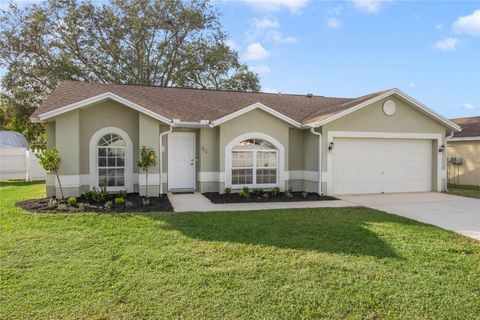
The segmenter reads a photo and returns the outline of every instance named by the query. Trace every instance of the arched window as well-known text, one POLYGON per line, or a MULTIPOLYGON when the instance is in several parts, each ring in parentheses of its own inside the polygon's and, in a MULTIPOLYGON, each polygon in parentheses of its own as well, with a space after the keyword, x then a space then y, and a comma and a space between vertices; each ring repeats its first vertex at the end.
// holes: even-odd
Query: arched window
POLYGON ((247 139, 234 146, 232 149, 232 186, 253 186, 266 187, 273 186, 278 184, 278 150, 273 144, 263 139, 247 139))
POLYGON ((98 165, 98 186, 103 186, 107 188, 107 190, 116 190, 125 189, 125 152, 126 144, 122 137, 116 134, 105 134, 99 141, 97 145, 98 165))

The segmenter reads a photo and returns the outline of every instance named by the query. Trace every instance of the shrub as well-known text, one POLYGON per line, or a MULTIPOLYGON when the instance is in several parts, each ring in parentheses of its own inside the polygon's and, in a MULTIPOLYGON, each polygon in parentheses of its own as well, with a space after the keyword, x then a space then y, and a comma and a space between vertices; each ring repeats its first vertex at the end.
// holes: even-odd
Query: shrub
POLYGON ((275 187, 270 190, 270 195, 271 193, 272 197, 276 197, 280 192, 280 188, 279 187, 275 187))
POLYGON ((229 195, 231 194, 231 188, 225 188, 224 190, 224 194, 228 196, 229 195))
POLYGON ((269 193, 267 192, 266 191, 263 195, 263 197, 265 200, 269 199, 269 193))
POLYGON ((249 197, 249 193, 244 191, 245 190, 243 190, 239 192, 239 196, 246 199, 247 198, 249 197))
POLYGON ((66 204, 62 203, 60 203, 59 205, 58 203, 57 210, 62 211, 66 211, 68 208, 66 204))
POLYGON ((109 195, 108 191, 107 191, 105 186, 101 186, 100 191, 100 201, 106 201, 108 200, 110 195, 109 195))
POLYGON ((292 199, 293 197, 293 192, 292 188, 288 188, 290 189, 287 189, 287 191, 285 191, 284 195, 286 199, 292 199))
POLYGON ((86 192, 85 195, 84 195, 87 200, 92 201, 97 203, 101 201, 102 199, 102 197, 100 191, 95 187, 93 187, 92 190, 86 192))
POLYGON ((62 200, 64 199, 63 189, 60 180, 58 172, 61 164, 61 159, 58 150, 54 147, 48 150, 45 150, 37 155, 40 164, 46 172, 51 172, 56 175, 60 190, 61 194, 62 200))
POLYGON ((150 201, 149 199, 145 197, 145 198, 142 199, 142 206, 146 206, 150 205, 150 201))
POLYGON ((81 211, 85 211, 87 206, 86 203, 80 203, 79 202, 78 207, 81 211))
POLYGON ((252 191, 253 194, 257 196, 261 196, 262 195, 264 191, 260 188, 254 188, 252 191))
POLYGON ((308 195, 308 193, 304 191, 301 193, 303 199, 306 199, 308 195))
POLYGON ((55 209, 57 205, 57 200, 53 198, 51 198, 48 200, 47 207, 49 209, 55 209))
POLYGON ((126 201, 125 204, 126 207, 129 208, 133 207, 133 203, 129 201, 126 201))
POLYGON ((119 191, 118 191, 116 196, 118 197, 116 198, 121 198, 125 199, 127 195, 127 191, 125 190, 121 190, 119 191))
POLYGON ((249 187, 246 187, 246 186, 242 188, 242 190, 243 192, 248 194, 250 191, 249 187))
POLYGON ((146 197, 148 197, 148 169, 155 166, 156 164, 156 157, 155 153, 153 149, 145 146, 142 146, 140 150, 139 161, 137 161, 137 165, 140 169, 144 171, 146 176, 146 184, 145 188, 146 192, 146 197))
POLYGON ((69 197, 67 201, 69 205, 73 206, 77 204, 77 198, 75 197, 69 197))
POLYGON ((104 208, 107 209, 111 209, 113 205, 113 202, 112 201, 108 201, 104 204, 104 208))
POLYGON ((124 198, 122 197, 117 197, 114 199, 114 203, 118 205, 124 204, 126 202, 124 198))

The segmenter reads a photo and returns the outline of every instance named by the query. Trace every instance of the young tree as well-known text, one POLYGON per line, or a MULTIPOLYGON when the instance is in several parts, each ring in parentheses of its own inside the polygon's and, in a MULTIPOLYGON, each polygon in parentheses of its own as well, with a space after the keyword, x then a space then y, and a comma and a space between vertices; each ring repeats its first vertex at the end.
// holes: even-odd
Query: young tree
POLYGON ((258 75, 248 70, 247 66, 239 62, 238 54, 227 45, 227 36, 222 30, 218 13, 208 0, 112 0, 99 4, 90 0, 49 0, 20 7, 14 4, 4 10, 0 10, 0 67, 6 67, 6 72, 1 81, 3 103, 16 111, 15 115, 27 120, 33 111, 58 84, 62 80, 80 80, 93 82, 169 86, 180 86, 200 88, 256 91, 260 89, 258 75))
POLYGON ((148 199, 148 169, 155 166, 156 164, 156 157, 155 153, 153 149, 145 146, 142 146, 140 150, 140 157, 139 155, 140 160, 137 162, 137 166, 143 171, 145 172, 146 178, 146 199, 148 199))
POLYGON ((55 147, 51 148, 52 149, 42 151, 41 153, 37 154, 40 164, 47 172, 52 172, 55 174, 60 188, 62 200, 64 199, 64 196, 63 191, 59 177, 58 171, 60 167, 61 163, 61 159, 58 151, 55 147))

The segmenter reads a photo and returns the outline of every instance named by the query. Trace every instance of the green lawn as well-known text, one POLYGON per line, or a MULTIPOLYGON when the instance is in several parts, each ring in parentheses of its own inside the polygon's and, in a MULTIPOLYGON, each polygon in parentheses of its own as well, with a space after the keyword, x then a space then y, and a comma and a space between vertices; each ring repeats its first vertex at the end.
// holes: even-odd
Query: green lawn
POLYGON ((1 183, 0 191, 0 319, 121 319, 158 318, 287 319, 337 318, 372 319, 384 318, 449 319, 478 319, 480 311, 480 243, 446 231, 399 217, 364 208, 283 210, 234 213, 198 213, 131 215, 123 214, 29 214, 14 206, 15 202, 21 199, 43 196, 43 184, 1 183))
POLYGON ((456 185, 450 185, 449 183, 448 188, 448 192, 446 193, 467 197, 476 198, 480 199, 480 186, 476 186, 456 185))

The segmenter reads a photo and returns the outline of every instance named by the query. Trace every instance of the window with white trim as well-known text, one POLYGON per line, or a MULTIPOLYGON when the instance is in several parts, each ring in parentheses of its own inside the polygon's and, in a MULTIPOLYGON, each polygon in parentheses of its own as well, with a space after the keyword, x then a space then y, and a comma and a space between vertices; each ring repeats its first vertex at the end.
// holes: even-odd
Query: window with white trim
POLYGON ((277 184, 278 172, 278 150, 273 144, 263 139, 247 139, 236 145, 232 150, 232 186, 265 186, 263 187, 274 186, 277 184))
POLYGON ((116 134, 105 134, 99 141, 97 145, 98 165, 98 185, 103 186, 110 190, 117 190, 125 188, 125 152, 126 144, 122 137, 116 134))

